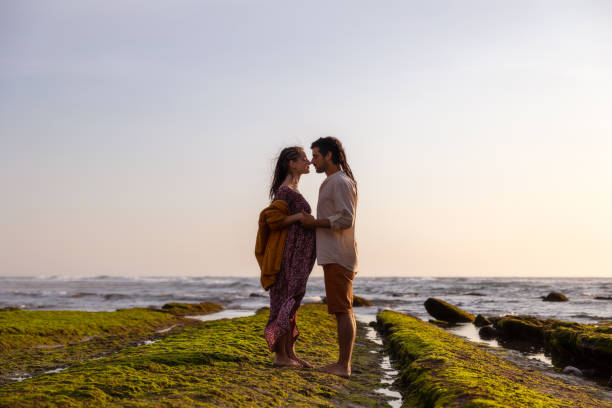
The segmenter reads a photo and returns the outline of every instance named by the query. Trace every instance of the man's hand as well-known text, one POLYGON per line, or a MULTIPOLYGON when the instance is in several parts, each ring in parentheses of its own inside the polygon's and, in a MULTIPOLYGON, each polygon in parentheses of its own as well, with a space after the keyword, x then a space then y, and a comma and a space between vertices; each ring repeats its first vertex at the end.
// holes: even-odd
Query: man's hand
POLYGON ((302 210, 302 214, 303 216, 301 220, 300 221, 301 225, 305 228, 315 228, 315 223, 316 219, 311 215, 302 210))

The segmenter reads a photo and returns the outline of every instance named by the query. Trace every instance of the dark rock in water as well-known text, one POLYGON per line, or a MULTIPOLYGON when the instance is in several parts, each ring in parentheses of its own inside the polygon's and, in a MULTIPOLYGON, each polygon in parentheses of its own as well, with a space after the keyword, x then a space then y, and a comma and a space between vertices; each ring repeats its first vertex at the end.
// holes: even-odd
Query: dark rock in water
POLYGON ((583 376, 583 372, 579 369, 575 367, 571 366, 567 366, 561 371, 565 374, 568 374, 577 376, 581 377, 583 376))
POLYGON ((568 301, 568 299, 566 296, 559 292, 550 292, 546 297, 542 297, 543 302, 544 301, 559 302, 568 301))
POLYGON ((252 293, 248 296, 252 298, 255 297, 265 297, 264 295, 256 293, 252 293))
POLYGON ((612 324, 600 322, 596 325, 592 325, 549 319, 540 319, 533 316, 505 316, 495 322, 495 327, 499 330, 501 337, 507 340, 521 340, 537 345, 542 345, 551 352, 553 364, 557 367, 564 367, 568 365, 582 367, 591 367, 595 369, 598 377, 608 376, 612 371, 612 324))
POLYGON ((487 326, 487 325, 491 325, 491 322, 485 317, 481 314, 479 314, 476 317, 475 321, 474 319, 474 325, 478 327, 487 326))
POLYGON ((223 309, 222 305, 216 303, 210 302, 203 302, 198 304, 182 303, 168 303, 162 306, 161 310, 164 312, 170 313, 177 316, 202 315, 219 312, 223 309))
POLYGON ((326 296, 322 296, 321 298, 321 302, 324 304, 326 304, 326 296))
POLYGON ((465 293, 465 295, 472 296, 486 296, 488 295, 476 292, 467 292, 469 293, 465 293))
POLYGON ((528 341, 532 343, 539 344, 542 342, 544 334, 543 329, 542 320, 531 316, 505 316, 495 322, 495 326, 505 338, 528 341))
POLYGON ((599 370, 595 369, 582 369, 581 371, 585 377, 598 377, 603 376, 601 372, 599 370))
POLYGON ((500 334, 498 330, 491 326, 483 326, 479 331, 479 336, 484 339, 493 339, 499 336, 500 334))
POLYGON ((429 322, 439 327, 446 328, 448 328, 454 326, 454 324, 446 321, 430 319, 429 322))
POLYGON ((491 316, 489 317, 488 318, 488 319, 491 323, 495 325, 497 321, 498 321, 503 317, 501 316, 491 316))
POLYGON ((600 300, 612 300, 612 297, 601 296, 597 296, 593 299, 600 300))
POLYGON ((368 300, 364 298, 358 296, 354 296, 353 299, 353 307, 357 307, 372 306, 372 303, 368 300))
POLYGON ((448 322, 472 322, 476 318, 472 315, 451 304, 436 298, 430 298, 425 301, 424 305, 428 313, 436 319, 448 322))

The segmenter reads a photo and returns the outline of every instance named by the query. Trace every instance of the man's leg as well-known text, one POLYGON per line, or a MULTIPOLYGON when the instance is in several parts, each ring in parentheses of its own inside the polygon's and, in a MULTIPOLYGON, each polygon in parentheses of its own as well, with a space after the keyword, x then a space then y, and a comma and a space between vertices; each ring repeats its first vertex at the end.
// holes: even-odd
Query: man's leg
POLYGON ((328 309, 328 312, 336 316, 338 337, 339 353, 338 362, 322 367, 321 371, 341 376, 350 376, 351 372, 350 367, 353 347, 356 334, 356 325, 352 307, 353 294, 352 287, 354 272, 348 270, 337 264, 328 264, 323 265, 328 309))
POLYGON ((343 372, 346 372, 346 375, 350 375, 351 369, 351 360, 356 334, 356 321, 352 311, 348 313, 336 313, 339 350, 339 356, 338 363, 343 372))

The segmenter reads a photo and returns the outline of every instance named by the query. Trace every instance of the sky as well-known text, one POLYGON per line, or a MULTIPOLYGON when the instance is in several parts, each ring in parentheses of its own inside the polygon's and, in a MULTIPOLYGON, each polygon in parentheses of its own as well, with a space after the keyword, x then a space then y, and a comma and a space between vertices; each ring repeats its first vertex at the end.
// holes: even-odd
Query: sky
MULTIPOLYGON (((0 276, 258 276, 259 269, 253 254, 259 212, 265 207, 275 158, 284 146, 302 145, 310 156, 310 142, 332 134, 342 141, 359 187, 356 229, 362 276, 612 277, 612 2, 551 0, 481 1, 189 1, 54 1, 4 0, 0 8, 0 276)), ((300 190, 315 210, 319 186, 325 176, 312 171, 300 180, 300 190)))

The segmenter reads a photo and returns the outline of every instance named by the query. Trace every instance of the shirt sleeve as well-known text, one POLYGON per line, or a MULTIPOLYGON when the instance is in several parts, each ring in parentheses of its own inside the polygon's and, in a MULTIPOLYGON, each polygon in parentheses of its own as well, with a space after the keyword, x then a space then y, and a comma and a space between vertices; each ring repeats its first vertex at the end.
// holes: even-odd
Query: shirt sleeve
POLYGON ((350 228, 354 224, 357 196, 355 186, 350 182, 344 180, 341 182, 336 184, 333 191, 334 209, 334 214, 328 218, 331 229, 337 230, 350 228))

